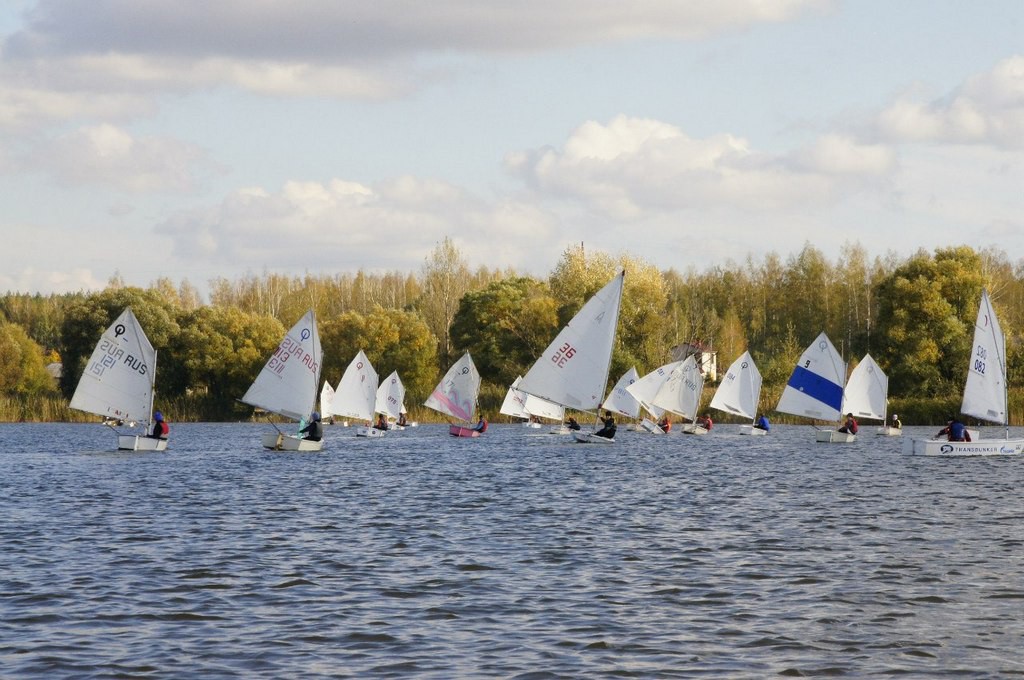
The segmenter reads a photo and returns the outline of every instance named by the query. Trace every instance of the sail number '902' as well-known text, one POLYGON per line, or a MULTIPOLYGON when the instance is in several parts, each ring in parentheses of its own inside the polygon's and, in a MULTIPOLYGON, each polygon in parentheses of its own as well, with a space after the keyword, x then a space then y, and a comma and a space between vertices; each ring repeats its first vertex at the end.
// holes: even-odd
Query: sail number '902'
POLYGON ((571 359, 575 354, 577 350, 568 343, 564 343, 554 354, 552 357, 552 361, 559 367, 564 367, 570 358, 571 359))
POLYGON ((974 370, 983 375, 985 372, 987 356, 987 350, 984 346, 980 345, 976 347, 974 366, 974 370))

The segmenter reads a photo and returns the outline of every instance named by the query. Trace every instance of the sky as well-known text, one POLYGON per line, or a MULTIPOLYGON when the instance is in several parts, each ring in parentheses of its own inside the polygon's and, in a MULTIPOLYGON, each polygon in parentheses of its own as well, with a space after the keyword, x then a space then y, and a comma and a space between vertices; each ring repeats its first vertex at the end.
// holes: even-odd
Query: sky
POLYGON ((469 264, 546 277, 571 244, 640 258, 662 269, 702 271, 775 252, 785 259, 811 244, 836 263, 853 243, 880 257, 958 245, 1001 249, 1013 263, 1024 261, 1024 1, 923 0, 517 0, 8 0, 0 5, 0 291, 52 293, 102 289, 115 274, 131 285, 146 286, 162 277, 206 291, 210 280, 276 272, 295 276, 387 271, 418 272, 437 243, 450 237, 469 264))

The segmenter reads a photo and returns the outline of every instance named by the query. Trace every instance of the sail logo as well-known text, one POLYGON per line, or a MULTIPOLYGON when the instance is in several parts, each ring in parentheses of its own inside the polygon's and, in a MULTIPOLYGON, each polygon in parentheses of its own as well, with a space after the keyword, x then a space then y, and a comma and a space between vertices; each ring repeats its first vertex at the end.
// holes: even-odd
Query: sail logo
POLYGON ((564 367, 569 360, 575 355, 576 349, 569 343, 564 343, 555 353, 552 357, 552 362, 556 364, 559 367, 564 367))
POLYGON ((108 339, 102 339, 96 353, 103 353, 89 366, 89 371, 98 378, 102 376, 107 369, 122 364, 127 366, 141 375, 147 375, 148 367, 144 361, 127 352, 115 342, 108 339))
MULTIPOLYGON (((313 372, 317 372, 318 364, 311 354, 309 354, 301 344, 290 337, 286 336, 275 351, 267 365, 267 369, 274 373, 279 375, 283 374, 287 363, 291 357, 295 357, 313 372)), ((308 338, 308 330, 303 329, 303 339, 308 338)))

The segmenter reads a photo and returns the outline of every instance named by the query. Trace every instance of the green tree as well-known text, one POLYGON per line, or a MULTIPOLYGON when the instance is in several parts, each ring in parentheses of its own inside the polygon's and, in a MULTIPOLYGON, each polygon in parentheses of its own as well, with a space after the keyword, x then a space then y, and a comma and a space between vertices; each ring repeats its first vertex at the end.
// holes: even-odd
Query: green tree
POLYGON ((19 324, 0 321, 0 394, 10 396, 23 397, 56 393, 52 378, 46 369, 46 361, 43 350, 27 333, 19 324))
POLYGON ((470 288, 470 271, 457 247, 449 237, 445 237, 435 248, 427 258, 421 272, 421 295, 415 305, 438 341, 438 361, 441 366, 448 366, 453 360, 453 355, 450 328, 462 297, 470 288))

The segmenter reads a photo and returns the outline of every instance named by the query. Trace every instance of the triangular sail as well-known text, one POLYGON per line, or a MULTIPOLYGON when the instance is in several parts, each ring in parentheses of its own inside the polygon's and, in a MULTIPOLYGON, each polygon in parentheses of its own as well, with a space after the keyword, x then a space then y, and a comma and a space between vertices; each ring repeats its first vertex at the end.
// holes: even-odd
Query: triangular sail
POLYGON ((753 419, 757 413, 759 396, 762 384, 762 377, 749 352, 746 351, 730 365, 711 402, 710 407, 736 415, 753 419))
POLYGON ((126 308, 116 320, 105 330, 86 365, 70 403, 71 408, 102 416, 125 420, 148 421, 152 405, 156 364, 156 353, 130 308, 126 308))
POLYGON ((661 387, 653 400, 653 405, 692 421, 696 417, 705 378, 692 354, 673 370, 669 378, 661 387))
POLYGON ((838 352, 824 332, 810 344, 801 356, 784 390, 777 407, 777 411, 810 418, 825 420, 839 420, 842 403, 846 366, 838 352))
POLYGON ((664 383, 669 379, 673 371, 684 362, 678 361, 661 366, 647 374, 626 388, 629 393, 638 400, 641 406, 656 418, 660 418, 665 411, 651 403, 664 383))
POLYGON ((854 368, 845 387, 842 413, 852 413, 858 417, 884 421, 886 417, 888 380, 886 375, 869 354, 866 354, 860 363, 854 368))
POLYGON ((548 347, 523 378, 519 388, 523 391, 567 407, 583 411, 595 409, 602 401, 606 387, 622 294, 625 272, 623 271, 593 296, 579 311, 548 347))
POLYGON ((1005 339, 987 292, 983 290, 975 327, 973 343, 973 350, 970 360, 961 409, 962 413, 995 423, 1007 424, 1007 401, 1005 339))
POLYGON ((619 379, 604 400, 600 408, 631 418, 637 418, 640 410, 640 402, 628 391, 628 387, 638 382, 640 378, 634 366, 619 379))
POLYGON ((297 420, 307 418, 312 412, 316 403, 322 359, 322 351, 314 312, 310 310, 288 331, 241 401, 258 408, 297 420))
POLYGON ((509 388, 505 398, 500 408, 499 413, 518 418, 528 419, 530 414, 525 407, 527 394, 519 390, 518 386, 521 381, 521 376, 518 376, 509 388))
POLYGON ((380 385, 376 391, 375 404, 375 411, 397 420, 400 415, 405 393, 405 389, 398 375, 397 371, 393 371, 380 385))
POLYGON ((424 404, 429 408, 468 423, 472 420, 480 384, 480 377, 468 351, 449 370, 435 388, 424 404))
POLYGON ((557 421, 561 422, 564 418, 564 414, 565 408, 561 405, 526 393, 526 401, 525 405, 528 415, 557 421))
POLYGON ((329 417, 332 413, 332 403, 334 398, 335 392, 334 388, 325 379, 320 395, 320 411, 323 417, 329 417))
POLYGON ((378 383, 378 374, 361 349, 347 367, 337 387, 332 407, 332 414, 362 421, 371 421, 374 413, 378 383))

